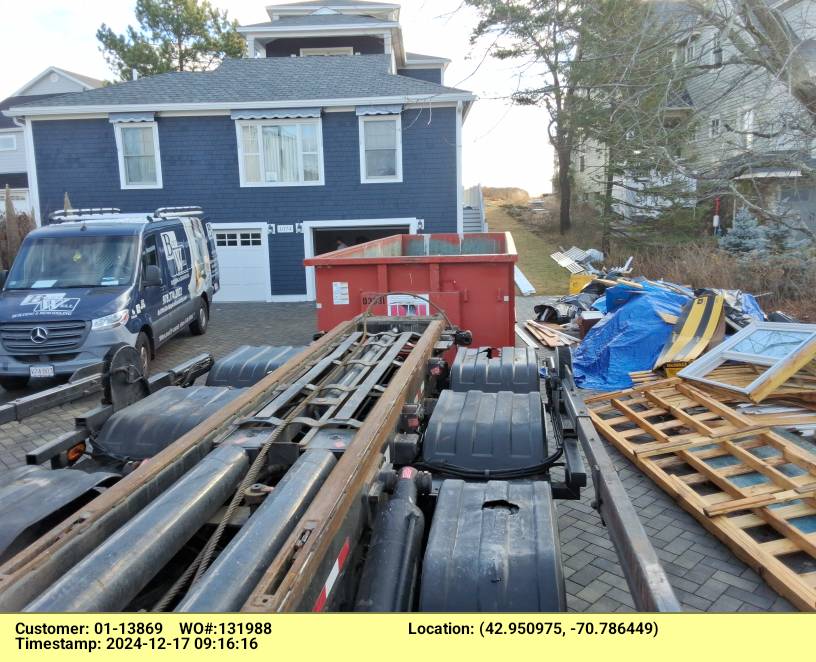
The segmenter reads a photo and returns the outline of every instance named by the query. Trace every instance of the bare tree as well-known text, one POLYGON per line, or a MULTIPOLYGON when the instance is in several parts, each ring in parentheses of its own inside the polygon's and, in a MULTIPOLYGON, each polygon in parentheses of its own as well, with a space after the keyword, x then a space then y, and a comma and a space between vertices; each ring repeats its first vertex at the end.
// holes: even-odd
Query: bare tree
POLYGON ((529 2, 510 0, 466 0, 466 4, 478 9, 480 20, 473 32, 473 43, 484 37, 490 37, 489 53, 500 59, 520 58, 534 72, 534 84, 516 93, 512 99, 518 104, 543 106, 548 112, 547 136, 556 154, 558 171, 558 186, 560 197, 559 228, 562 234, 570 229, 570 207, 572 191, 571 166, 575 135, 574 108, 576 89, 573 74, 576 64, 581 62, 580 27, 584 11, 592 3, 581 0, 537 0, 529 2))

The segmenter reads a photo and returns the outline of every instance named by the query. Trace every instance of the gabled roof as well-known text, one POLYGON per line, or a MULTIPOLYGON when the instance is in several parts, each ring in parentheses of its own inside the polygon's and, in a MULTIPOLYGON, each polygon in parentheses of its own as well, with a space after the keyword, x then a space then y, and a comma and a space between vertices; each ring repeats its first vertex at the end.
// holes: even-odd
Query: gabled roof
POLYGON ((72 78, 76 79, 92 88, 98 88, 104 86, 104 81, 102 80, 56 67, 51 67, 54 69, 72 78))
POLYGON ((48 74, 55 73, 66 78, 87 89, 93 89, 102 87, 105 82, 91 77, 69 71, 52 65, 30 80, 11 96, 24 96, 26 91, 32 86, 43 78, 48 74))
POLYGON ((216 70, 205 72, 174 72, 143 78, 80 93, 71 93, 23 104, 12 108, 15 115, 28 115, 93 112, 113 112, 125 109, 162 110, 197 108, 223 109, 300 106, 318 103, 323 106, 342 105, 345 99, 354 104, 364 99, 369 102, 412 103, 440 101, 472 101, 476 99, 469 92, 390 73, 390 55, 344 55, 313 58, 261 58, 226 59, 216 70))

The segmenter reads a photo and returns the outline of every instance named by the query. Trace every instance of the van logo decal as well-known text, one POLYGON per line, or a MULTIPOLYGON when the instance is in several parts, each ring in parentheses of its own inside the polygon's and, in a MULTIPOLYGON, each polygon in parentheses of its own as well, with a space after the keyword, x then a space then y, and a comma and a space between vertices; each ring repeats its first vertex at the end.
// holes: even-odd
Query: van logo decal
POLYGON ((64 293, 40 293, 27 295, 20 303, 20 306, 33 306, 32 312, 12 314, 13 318, 30 316, 40 313, 68 316, 73 313, 80 301, 80 298, 74 297, 66 297, 64 293))
POLYGON ((175 232, 170 231, 161 233, 161 237, 165 254, 168 261, 173 263, 174 267, 172 273, 177 274, 186 270, 187 266, 183 251, 182 246, 178 241, 175 232))
POLYGON ((30 338, 33 343, 40 344, 44 343, 48 338, 48 333, 46 328, 40 327, 35 327, 30 334, 30 338))

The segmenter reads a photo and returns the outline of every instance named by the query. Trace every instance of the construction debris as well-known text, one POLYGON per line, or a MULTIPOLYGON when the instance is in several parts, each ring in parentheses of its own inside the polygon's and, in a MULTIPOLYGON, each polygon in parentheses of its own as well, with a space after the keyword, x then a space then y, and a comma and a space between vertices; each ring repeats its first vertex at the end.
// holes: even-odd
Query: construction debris
MULTIPOLYGON (((675 324, 670 337, 654 364, 654 369, 658 369, 670 363, 679 362, 690 362, 702 355, 715 338, 722 339, 725 334, 725 321, 723 315, 724 296, 716 294, 708 294, 697 298, 685 306, 681 315, 675 324)), ((660 316, 665 322, 667 317, 660 316)))
POLYGON ((788 427, 816 421, 816 412, 802 407, 733 406, 679 377, 586 399, 590 417, 598 431, 740 557, 764 577, 773 588, 802 610, 816 611, 816 444, 804 437, 778 430, 776 426, 788 427))
POLYGON ((714 349, 679 373, 681 377, 708 385, 712 387, 746 397, 752 402, 759 403, 771 396, 799 397, 816 400, 816 325, 763 322, 757 322, 745 328, 722 342, 714 349))
POLYGON ((562 330, 581 330, 582 341, 572 349, 572 371, 580 388, 613 391, 585 399, 597 431, 766 579, 782 595, 803 610, 816 611, 816 325, 799 324, 783 313, 772 313, 768 321, 753 295, 736 290, 692 289, 671 283, 626 277, 631 269, 604 273, 574 249, 552 255, 555 260, 571 272, 571 285, 581 284, 580 289, 536 310, 540 322, 560 322, 562 330), (601 316, 591 327, 586 319, 601 316))
POLYGON ((525 328, 542 346, 552 348, 563 346, 570 346, 580 341, 578 339, 559 330, 558 325, 546 324, 530 320, 525 323, 525 328))

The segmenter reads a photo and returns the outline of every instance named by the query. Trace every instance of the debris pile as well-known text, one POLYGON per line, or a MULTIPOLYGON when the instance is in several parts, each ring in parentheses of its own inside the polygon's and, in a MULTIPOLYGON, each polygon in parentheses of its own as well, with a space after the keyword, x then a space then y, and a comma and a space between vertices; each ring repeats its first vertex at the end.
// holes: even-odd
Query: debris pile
MULTIPOLYGON (((545 324, 580 342, 574 345, 572 361, 576 384, 585 389, 606 390, 626 388, 642 381, 672 376, 733 333, 755 321, 764 321, 766 317, 753 295, 736 290, 700 289, 696 290, 666 281, 656 281, 632 276, 632 258, 623 266, 606 269, 596 266, 602 258, 600 252, 573 247, 550 256, 571 273, 571 293, 554 301, 535 307, 536 323, 545 324)), ((540 346, 553 346, 532 334, 540 346)))
MULTIPOLYGON (((764 314, 753 295, 739 291, 711 289, 693 290, 673 283, 628 277, 628 273, 601 273, 594 267, 592 277, 577 291, 536 310, 539 319, 561 323, 561 333, 579 333, 586 311, 597 311, 603 315, 571 350, 573 375, 578 386, 608 392, 585 399, 591 420, 600 434, 674 498, 740 558, 759 572, 772 587, 802 610, 816 611, 816 325, 800 324, 783 313, 764 314)), ((587 265, 569 252, 557 254, 557 261, 574 273, 564 258, 571 254, 576 265, 587 265)))

